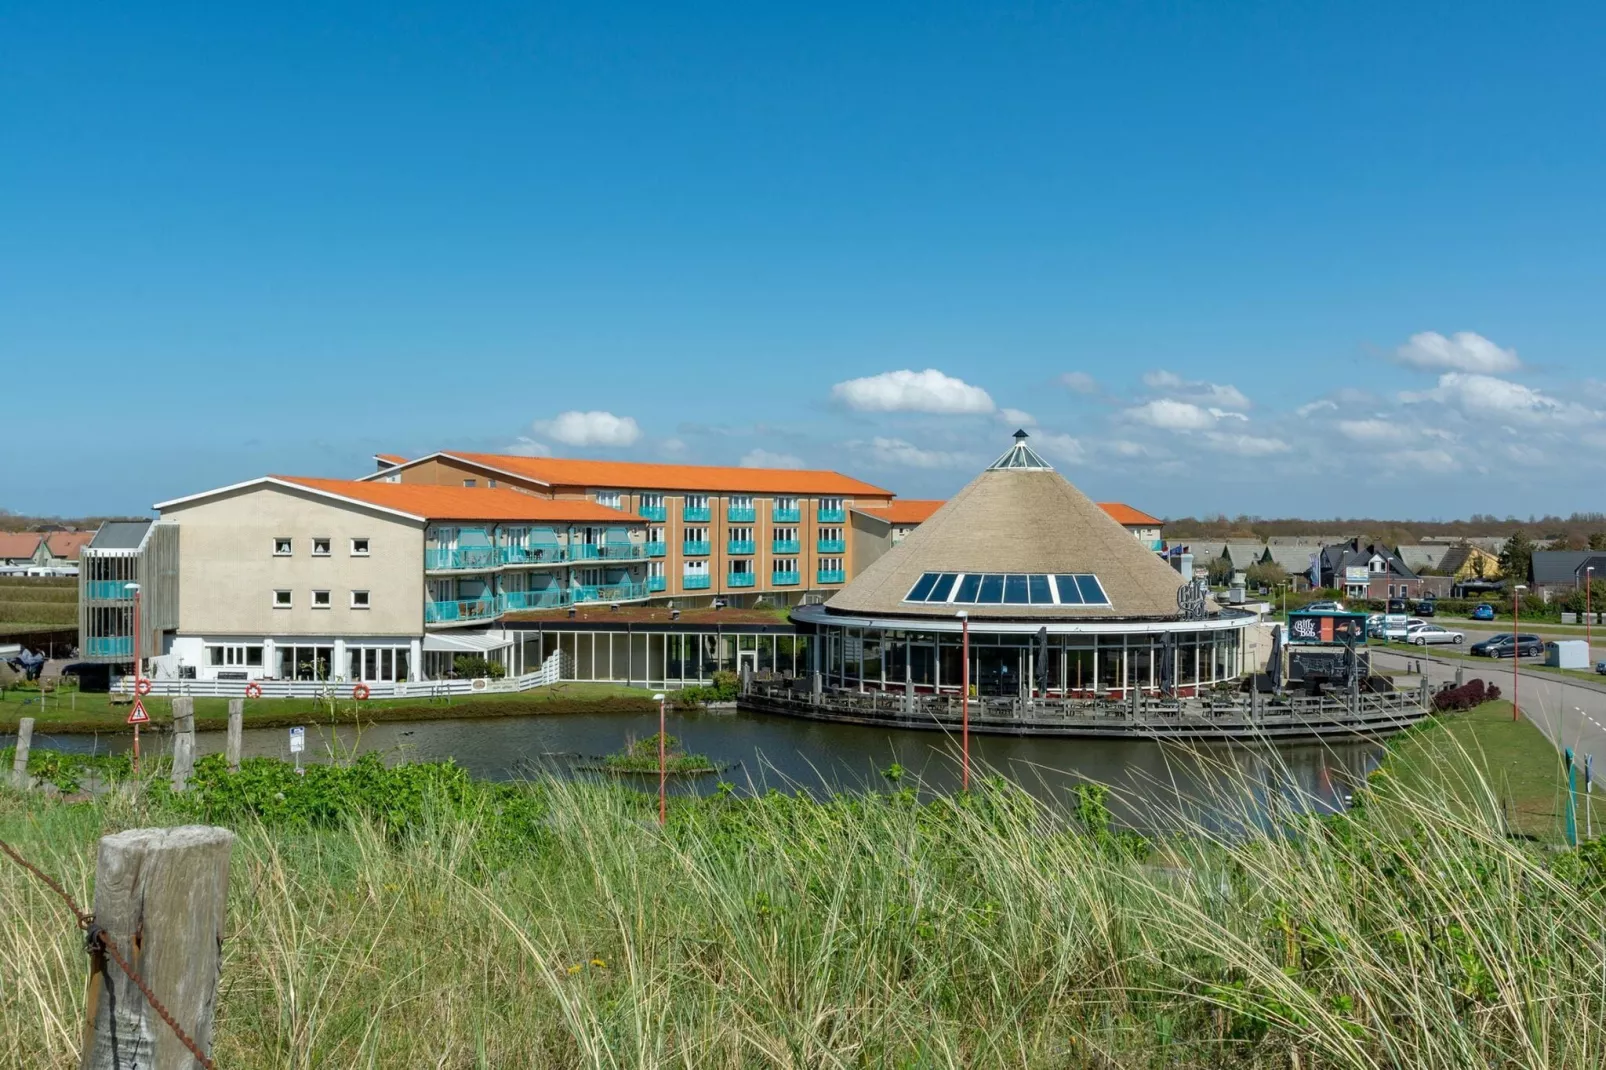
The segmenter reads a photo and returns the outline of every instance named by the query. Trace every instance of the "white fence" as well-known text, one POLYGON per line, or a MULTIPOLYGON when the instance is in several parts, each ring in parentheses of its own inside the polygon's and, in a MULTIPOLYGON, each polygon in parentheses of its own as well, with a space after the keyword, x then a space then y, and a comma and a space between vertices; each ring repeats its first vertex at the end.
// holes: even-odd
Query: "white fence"
MULTIPOLYGON (((358 682, 336 677, 324 681, 260 680, 209 680, 166 678, 150 678, 151 694, 167 696, 245 697, 247 687, 255 684, 262 698, 352 699, 358 682)), ((555 653, 548 657, 539 670, 517 676, 494 679, 485 677, 426 681, 364 682, 372 699, 405 698, 438 698, 484 694, 521 692, 563 680, 563 659, 555 653)), ((132 696, 134 677, 122 676, 112 682, 112 691, 132 696)))

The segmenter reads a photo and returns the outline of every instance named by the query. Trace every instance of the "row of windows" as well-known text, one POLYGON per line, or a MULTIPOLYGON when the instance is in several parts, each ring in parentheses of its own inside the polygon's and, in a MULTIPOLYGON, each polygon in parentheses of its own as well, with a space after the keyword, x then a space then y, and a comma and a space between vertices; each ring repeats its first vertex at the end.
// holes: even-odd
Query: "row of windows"
MULTIPOLYGON (((318 557, 332 556, 333 539, 327 537, 313 537, 311 541, 311 556, 318 557)), ((294 540, 291 536, 273 538, 273 555, 280 557, 294 556, 294 540)), ((370 555, 370 539, 365 537, 354 537, 349 540, 349 556, 365 557, 370 555)))
POLYGON ((915 583, 906 596, 906 602, 943 603, 962 605, 1075 605, 1108 606, 1109 601, 1097 577, 1091 574, 1027 574, 925 573, 915 583))
MULTIPOLYGON (((332 609, 332 591, 325 589, 312 589, 310 593, 310 606, 315 609, 332 609)), ((371 596, 369 590, 350 590, 349 595, 349 605, 350 609, 365 610, 371 608, 371 596)), ((277 609, 291 609, 294 605, 293 592, 289 589, 276 589, 273 593, 272 606, 277 609)))
MULTIPOLYGON (((621 510, 626 507, 628 492, 616 490, 605 490, 594 493, 598 504, 621 510)), ((640 494, 639 507, 646 509, 661 509, 665 507, 666 496, 662 494, 640 494)), ((755 507, 755 499, 751 496, 733 495, 724 497, 729 508, 736 509, 750 509, 755 507)), ((711 495, 684 495, 684 506, 689 509, 706 509, 710 507, 711 495)), ((800 510, 800 499, 793 497, 778 497, 772 500, 775 511, 800 510)), ((844 506, 844 498, 820 498, 819 503, 820 510, 841 510, 844 506)), ((474 486, 473 480, 464 480, 465 486, 474 486)))

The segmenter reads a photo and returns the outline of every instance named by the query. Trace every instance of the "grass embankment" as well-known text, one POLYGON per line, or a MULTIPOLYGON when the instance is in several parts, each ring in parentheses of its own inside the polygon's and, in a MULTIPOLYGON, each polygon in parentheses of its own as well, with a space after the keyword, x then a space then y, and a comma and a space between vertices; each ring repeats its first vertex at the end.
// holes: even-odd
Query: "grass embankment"
MULTIPOLYGON (((1463 797, 1399 772, 1377 775, 1354 816, 1286 821, 1288 831, 1232 842, 1199 827, 1140 853, 1105 833, 1096 809, 1071 817, 988 779, 973 794, 920 803, 911 791, 819 801, 786 796, 673 800, 667 829, 655 825, 655 800, 613 787, 546 780, 529 787, 475 784, 448 767, 313 767, 300 779, 279 762, 253 761, 235 778, 202 761, 202 789, 176 801, 159 785, 77 806, 0 792, 0 833, 90 902, 95 838, 122 827, 206 820, 237 828, 214 1055, 231 1070, 273 1067, 1097 1067, 1598 1068, 1606 1058, 1602 934, 1606 929, 1606 851, 1554 854, 1505 834, 1493 789, 1463 797)), ((81 936, 59 904, 28 874, 0 864, 0 1065, 68 1066, 77 1060, 85 974, 81 936)), ((1477 771, 1446 744, 1408 763, 1476 780, 1477 771)), ((1466 716, 1444 726, 1453 740, 1485 731, 1466 716)))
POLYGON ((17 634, 36 631, 77 627, 77 579, 0 577, 0 635, 17 634))
MULTIPOLYGON (((328 702, 311 699, 247 699, 244 705, 245 727, 280 727, 332 720, 377 722, 584 713, 637 713, 656 709, 651 690, 602 683, 566 682, 517 693, 429 699, 337 700, 332 711, 328 702)), ((0 696, 0 730, 15 730, 21 717, 35 717, 36 731, 52 733, 89 733, 123 729, 130 708, 126 702, 113 703, 107 694, 65 692, 42 695, 35 689, 6 689, 0 696)), ((228 698, 194 697, 197 730, 220 730, 227 726, 228 698)), ((143 703, 157 727, 172 724, 172 698, 148 695, 143 703)))

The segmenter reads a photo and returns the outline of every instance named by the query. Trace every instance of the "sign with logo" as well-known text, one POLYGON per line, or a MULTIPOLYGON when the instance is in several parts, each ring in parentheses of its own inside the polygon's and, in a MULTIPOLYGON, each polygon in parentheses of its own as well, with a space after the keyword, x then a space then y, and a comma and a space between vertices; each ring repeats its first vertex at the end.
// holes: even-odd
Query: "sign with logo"
POLYGON ((305 751, 305 728, 298 726, 289 728, 289 749, 292 754, 297 754, 305 751))
POLYGON ((1182 619, 1192 621, 1203 619, 1206 613, 1206 599, 1203 587, 1196 582, 1191 582, 1179 587, 1177 594, 1177 605, 1182 619))
POLYGON ((1289 617, 1287 639, 1290 644, 1309 643, 1342 644, 1353 638, 1359 642, 1364 642, 1364 616, 1352 614, 1331 615, 1319 613, 1291 613, 1289 617))
POLYGON ((150 723, 150 718, 141 699, 136 697, 127 719, 127 724, 135 726, 150 723))
POLYGON ((1344 577, 1346 584, 1369 584, 1371 575, 1368 565, 1346 566, 1344 577))

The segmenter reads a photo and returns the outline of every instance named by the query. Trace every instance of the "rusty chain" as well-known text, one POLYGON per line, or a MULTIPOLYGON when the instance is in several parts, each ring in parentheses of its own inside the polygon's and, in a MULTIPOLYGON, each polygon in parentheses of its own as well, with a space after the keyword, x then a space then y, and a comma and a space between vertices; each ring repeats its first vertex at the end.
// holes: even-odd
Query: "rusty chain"
MULTIPOLYGON (((107 954, 138 989, 148 1004, 205 1070, 216 1070, 215 1064, 175 1020, 167 1009, 153 993, 141 975, 132 968, 123 956, 115 940, 95 923, 93 915, 83 910, 61 884, 22 856, 4 840, 0 840, 0 851, 24 869, 39 879, 63 901, 75 916, 78 927, 85 932, 85 951, 92 956, 100 952, 107 954)), ((116 1023, 114 1019, 111 1026, 115 1034, 116 1023)))

